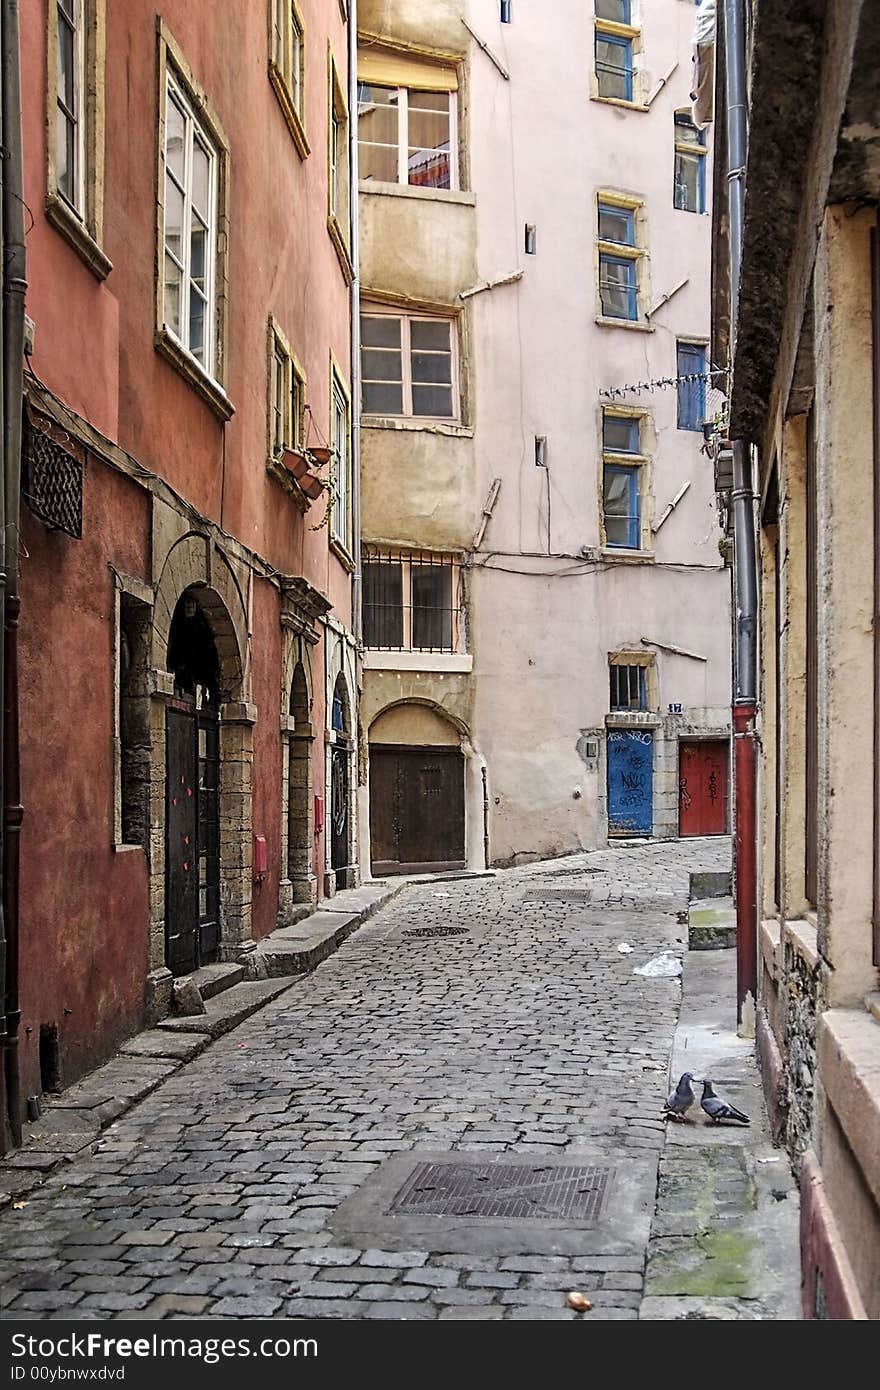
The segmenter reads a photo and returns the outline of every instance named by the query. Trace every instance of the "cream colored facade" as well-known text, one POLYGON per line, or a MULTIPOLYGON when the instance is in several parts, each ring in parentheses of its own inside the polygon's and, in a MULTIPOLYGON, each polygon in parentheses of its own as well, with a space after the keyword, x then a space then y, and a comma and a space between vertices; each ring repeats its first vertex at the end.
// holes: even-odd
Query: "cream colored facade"
MULTIPOLYGON (((676 110, 689 109, 693 7, 682 0, 632 1, 629 24, 610 29, 632 46, 632 100, 599 99, 593 8, 579 0, 559 0, 552 12, 516 1, 507 25, 495 0, 459 4, 367 3, 359 5, 361 69, 368 83, 391 58, 418 83, 420 62, 455 74, 458 187, 438 190, 366 178, 362 149, 360 193, 361 311, 450 316, 456 328, 459 407, 453 422, 362 415, 362 535, 368 554, 400 554, 411 548, 453 558, 459 603, 455 651, 372 650, 367 620, 362 721, 365 745, 381 749, 458 744, 463 754, 465 825, 463 862, 474 868, 575 851, 608 841, 608 733, 633 729, 651 749, 644 834, 678 835, 681 742, 707 740, 724 750, 729 736, 729 578, 722 561, 711 471, 699 430, 677 428, 677 389, 624 390, 640 383, 677 377, 677 342, 706 345, 709 337, 709 215, 673 207, 676 110), (638 431, 638 517, 628 546, 616 545, 603 516, 603 407, 638 431), (633 322, 601 314, 598 202, 632 218, 635 312, 633 322), (625 656, 633 669, 646 668, 644 708, 611 711, 611 665, 625 656), (431 711, 438 723, 412 721, 412 705, 431 711), (534 227, 535 251, 526 250, 526 226, 534 227)), ((371 860, 367 746, 362 757, 362 861, 371 860)), ((706 208, 712 182, 705 153, 706 208)))
MULTIPOLYGON (((862 59, 880 39, 877 8, 860 2, 813 15, 806 27, 781 2, 764 0, 752 10, 749 135, 741 293, 732 362, 730 437, 753 441, 760 503, 760 661, 758 843, 758 1044, 770 1113, 800 1175, 804 1317, 836 1319, 880 1319, 880 631, 880 427, 880 290, 877 217, 880 175, 872 154, 880 129, 876 76, 862 59)), ((726 304, 720 302, 713 327, 722 353, 729 330, 726 304)), ((716 138, 723 142, 726 113, 718 108, 716 138)))

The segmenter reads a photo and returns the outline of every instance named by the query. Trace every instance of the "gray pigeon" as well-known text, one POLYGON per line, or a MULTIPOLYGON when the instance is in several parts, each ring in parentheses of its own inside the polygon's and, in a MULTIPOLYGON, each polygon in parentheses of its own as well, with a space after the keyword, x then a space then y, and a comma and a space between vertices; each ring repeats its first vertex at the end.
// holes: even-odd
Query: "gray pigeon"
POLYGON ((704 1079, 703 1086, 703 1094, 701 1100, 701 1107, 715 1124, 723 1120, 735 1120, 744 1124, 750 1124, 749 1118, 739 1110, 715 1094, 712 1082, 704 1079))
POLYGON ((693 1076, 690 1072, 686 1072, 680 1077, 677 1087, 668 1095, 664 1107, 664 1115, 682 1122, 686 1120, 686 1111, 694 1104, 695 1098, 692 1086, 693 1076))

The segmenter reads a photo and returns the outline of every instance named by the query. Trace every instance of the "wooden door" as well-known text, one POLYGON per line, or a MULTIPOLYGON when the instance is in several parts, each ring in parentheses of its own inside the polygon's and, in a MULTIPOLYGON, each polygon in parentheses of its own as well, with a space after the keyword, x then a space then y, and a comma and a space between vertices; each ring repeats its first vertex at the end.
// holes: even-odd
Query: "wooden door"
POLYGON ((718 835, 727 833, 729 745, 725 740, 681 742, 679 752, 679 834, 684 837, 718 835))
POLYGON ((331 866, 336 876, 336 887, 340 889, 346 887, 346 872, 349 860, 349 751, 346 745, 334 744, 331 753, 331 866))
POLYGON ((174 975, 185 974, 217 958, 219 943, 219 821, 218 812, 219 758, 217 718, 207 714, 199 716, 189 708, 168 708, 166 715, 166 963, 174 975))
POLYGON ((609 836, 650 836, 653 832, 653 734, 648 731, 633 729, 611 729, 608 734, 607 759, 608 807, 609 836))
POLYGON ((459 749, 451 747, 417 747, 373 746, 370 750, 370 813, 373 872, 378 873, 404 873, 463 868, 465 864, 465 824, 464 759, 459 749))

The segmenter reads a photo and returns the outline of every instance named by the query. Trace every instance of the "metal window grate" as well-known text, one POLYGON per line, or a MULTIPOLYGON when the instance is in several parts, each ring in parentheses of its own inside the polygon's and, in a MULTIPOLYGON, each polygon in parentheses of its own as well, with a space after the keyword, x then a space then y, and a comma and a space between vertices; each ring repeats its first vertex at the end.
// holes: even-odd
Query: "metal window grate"
POLYGON ((362 557, 364 642, 368 648, 384 650, 410 650, 452 652, 459 650, 461 608, 459 595, 460 575, 458 564, 452 556, 423 551, 380 551, 365 547, 362 557))
POLYGON ((610 707, 612 711, 629 710, 638 710, 643 711, 647 709, 646 669, 643 665, 615 665, 610 666, 610 707))
POLYGON ((76 539, 82 539, 83 464, 61 445, 26 420, 24 424, 22 494, 32 512, 50 528, 60 530, 76 539))

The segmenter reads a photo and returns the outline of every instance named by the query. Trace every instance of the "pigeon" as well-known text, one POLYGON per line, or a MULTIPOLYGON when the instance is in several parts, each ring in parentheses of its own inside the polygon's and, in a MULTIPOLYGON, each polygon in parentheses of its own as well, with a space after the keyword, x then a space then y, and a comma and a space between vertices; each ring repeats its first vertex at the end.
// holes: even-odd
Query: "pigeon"
POLYGON ((715 1094, 712 1082, 704 1079, 703 1086, 703 1094, 701 1100, 701 1107, 714 1123, 724 1120, 735 1120, 744 1124, 750 1124, 749 1118, 739 1110, 715 1094))
POLYGON ((664 1115, 682 1122, 686 1120, 686 1112, 694 1103, 695 1098, 692 1086, 693 1076, 690 1072, 686 1072, 680 1077, 677 1087, 668 1095, 664 1107, 664 1115))

